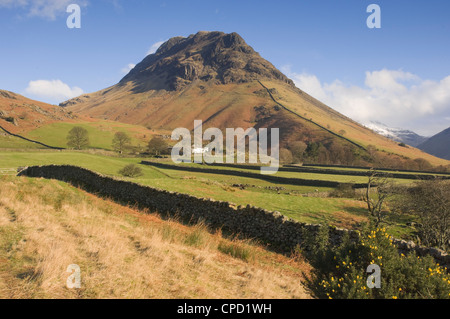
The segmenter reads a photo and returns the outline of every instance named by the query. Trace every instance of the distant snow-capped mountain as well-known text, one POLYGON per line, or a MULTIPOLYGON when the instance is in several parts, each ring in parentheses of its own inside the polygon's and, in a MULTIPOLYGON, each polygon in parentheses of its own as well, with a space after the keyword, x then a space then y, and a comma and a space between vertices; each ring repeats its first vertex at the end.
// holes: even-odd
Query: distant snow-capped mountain
POLYGON ((420 144, 426 141, 429 138, 419 135, 412 131, 400 128, 392 128, 382 123, 375 121, 370 122, 363 125, 377 133, 398 142, 402 142, 411 146, 416 147, 420 144))

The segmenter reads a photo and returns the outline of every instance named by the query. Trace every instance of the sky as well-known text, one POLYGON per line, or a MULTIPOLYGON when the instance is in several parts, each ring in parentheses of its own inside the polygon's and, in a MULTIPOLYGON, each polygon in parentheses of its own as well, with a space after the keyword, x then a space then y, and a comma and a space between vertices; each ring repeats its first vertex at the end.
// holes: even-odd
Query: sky
POLYGON ((210 31, 237 32, 262 56, 293 80, 298 87, 342 113, 360 122, 379 121, 389 126, 409 129, 426 136, 430 136, 450 127, 450 0, 418 0, 280 0, 276 1, 258 0, 235 1, 197 0, 0 0, 0 89, 12 91, 33 99, 55 104, 84 93, 94 92, 116 84, 130 69, 147 55, 155 51, 161 43, 175 36, 188 36, 201 30, 210 31), (70 15, 66 10, 70 4, 78 4, 81 9, 81 28, 68 28, 67 20, 70 15), (366 21, 372 13, 366 10, 371 3, 380 7, 381 28, 369 28, 366 21))

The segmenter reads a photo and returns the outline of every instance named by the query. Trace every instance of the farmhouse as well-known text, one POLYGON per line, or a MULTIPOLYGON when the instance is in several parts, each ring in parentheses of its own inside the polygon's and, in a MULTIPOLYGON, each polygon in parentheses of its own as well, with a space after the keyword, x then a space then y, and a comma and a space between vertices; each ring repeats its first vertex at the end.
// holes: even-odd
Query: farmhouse
POLYGON ((205 147, 201 148, 193 148, 192 153, 195 154, 204 154, 208 152, 209 152, 209 147, 205 147))

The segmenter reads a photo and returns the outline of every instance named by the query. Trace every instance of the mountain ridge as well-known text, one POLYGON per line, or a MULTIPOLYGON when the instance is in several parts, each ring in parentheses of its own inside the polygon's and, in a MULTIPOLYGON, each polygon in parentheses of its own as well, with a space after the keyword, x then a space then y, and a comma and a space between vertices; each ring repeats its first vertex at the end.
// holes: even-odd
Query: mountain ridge
POLYGON ((450 160, 450 127, 431 137, 426 141, 418 146, 418 148, 428 153, 441 158, 445 159, 450 160))

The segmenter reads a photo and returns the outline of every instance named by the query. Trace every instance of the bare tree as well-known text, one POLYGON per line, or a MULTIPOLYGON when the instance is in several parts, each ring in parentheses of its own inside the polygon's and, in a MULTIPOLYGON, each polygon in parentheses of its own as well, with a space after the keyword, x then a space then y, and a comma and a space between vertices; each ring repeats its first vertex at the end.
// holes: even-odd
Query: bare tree
POLYGON ((389 175, 389 174, 380 172, 372 169, 368 173, 368 181, 366 189, 363 198, 367 205, 369 213, 374 220, 377 228, 385 219, 385 212, 384 207, 386 202, 389 198, 393 197, 396 192, 396 187, 389 175))

